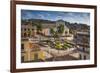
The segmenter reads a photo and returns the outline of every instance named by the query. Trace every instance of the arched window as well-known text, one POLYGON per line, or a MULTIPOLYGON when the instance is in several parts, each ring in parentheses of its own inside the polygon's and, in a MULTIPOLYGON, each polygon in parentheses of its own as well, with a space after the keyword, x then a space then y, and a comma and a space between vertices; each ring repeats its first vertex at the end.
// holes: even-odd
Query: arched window
POLYGON ((30 37, 30 33, 28 33, 28 37, 30 37))
POLYGON ((21 49, 24 50, 24 44, 21 44, 21 49))
POLYGON ((21 57, 21 62, 24 62, 24 56, 21 57))
POLYGON ((82 55, 80 54, 79 53, 79 58, 82 59, 82 55))
POLYGON ((28 34, 24 33, 24 37, 27 37, 27 35, 28 34))

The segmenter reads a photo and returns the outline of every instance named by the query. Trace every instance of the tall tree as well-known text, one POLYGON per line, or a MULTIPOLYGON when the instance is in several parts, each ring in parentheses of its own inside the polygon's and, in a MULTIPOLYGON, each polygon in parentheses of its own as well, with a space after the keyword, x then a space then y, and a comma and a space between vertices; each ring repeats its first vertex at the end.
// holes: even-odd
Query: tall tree
POLYGON ((64 25, 62 24, 58 26, 57 29, 58 34, 62 35, 64 31, 64 25))
POLYGON ((52 27, 50 30, 50 33, 54 39, 54 43, 56 40, 57 37, 58 39, 58 35, 57 31, 55 31, 52 27))
POLYGON ((37 29, 37 34, 39 34, 39 39, 41 42, 41 39, 42 35, 41 37, 42 29, 42 25, 43 24, 39 23, 36 25, 37 29))
POLYGON ((50 28, 50 34, 53 36, 55 32, 53 28, 50 28))
POLYGON ((39 33, 40 34, 42 30, 42 24, 38 24, 36 25, 37 27, 37 33, 39 33))
POLYGON ((65 25, 61 24, 57 27, 57 30, 58 40, 60 40, 60 36, 63 34, 64 30, 64 26, 65 25))

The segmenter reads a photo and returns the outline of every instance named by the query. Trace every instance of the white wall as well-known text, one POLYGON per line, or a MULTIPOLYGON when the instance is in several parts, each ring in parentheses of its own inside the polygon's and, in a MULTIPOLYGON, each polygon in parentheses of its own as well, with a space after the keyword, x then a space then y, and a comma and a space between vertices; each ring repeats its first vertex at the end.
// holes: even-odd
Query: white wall
MULTIPOLYGON (((9 71, 10 67, 10 0, 0 0, 1 1, 0 4, 0 73, 10 73, 10 69, 9 71)), ((33 73, 51 73, 51 72, 58 73, 88 73, 86 72, 91 73, 99 73, 100 71, 100 56, 99 58, 100 52, 100 45, 99 47, 100 39, 100 34, 98 33, 97 33, 98 35, 98 67, 96 68, 92 68, 76 69, 63 70, 47 71, 35 72, 33 73)), ((97 29, 98 27, 98 32, 100 31, 100 19, 99 21, 100 17, 100 0, 32 0, 35 1, 39 1, 52 2, 65 3, 78 4, 82 4, 93 5, 97 5, 98 7, 98 16, 97 14, 98 18, 98 25, 97 29)), ((30 72, 31 73, 32 73, 34 72, 30 72)))

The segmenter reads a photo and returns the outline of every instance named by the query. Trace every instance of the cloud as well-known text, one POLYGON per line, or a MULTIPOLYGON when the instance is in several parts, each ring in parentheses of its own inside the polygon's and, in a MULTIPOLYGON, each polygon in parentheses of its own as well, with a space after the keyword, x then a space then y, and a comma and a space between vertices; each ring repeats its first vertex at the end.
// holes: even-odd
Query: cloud
POLYGON ((22 10, 21 13, 22 19, 28 19, 32 18, 36 19, 40 19, 53 20, 53 21, 61 19, 64 20, 72 22, 83 23, 89 24, 90 16, 90 14, 89 13, 81 12, 67 12, 53 11, 44 11, 30 10, 22 10))

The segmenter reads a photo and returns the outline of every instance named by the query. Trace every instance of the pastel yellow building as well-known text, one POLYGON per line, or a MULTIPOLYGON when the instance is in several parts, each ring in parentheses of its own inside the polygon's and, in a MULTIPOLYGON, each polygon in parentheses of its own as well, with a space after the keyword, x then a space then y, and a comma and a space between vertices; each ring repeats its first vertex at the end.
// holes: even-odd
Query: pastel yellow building
POLYGON ((21 42, 21 58, 22 62, 27 62, 40 60, 44 61, 45 59, 45 55, 44 51, 41 50, 38 44, 35 44, 25 39, 21 42))

